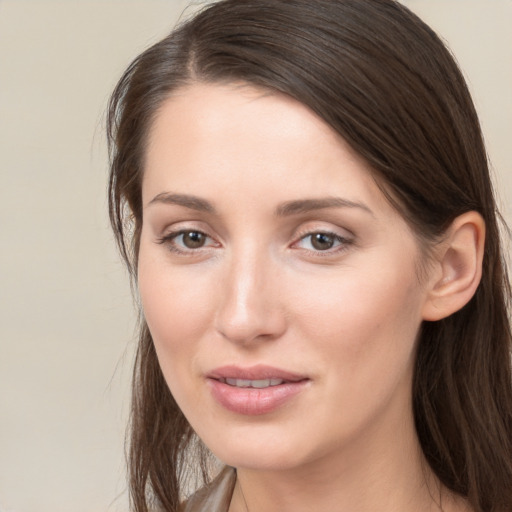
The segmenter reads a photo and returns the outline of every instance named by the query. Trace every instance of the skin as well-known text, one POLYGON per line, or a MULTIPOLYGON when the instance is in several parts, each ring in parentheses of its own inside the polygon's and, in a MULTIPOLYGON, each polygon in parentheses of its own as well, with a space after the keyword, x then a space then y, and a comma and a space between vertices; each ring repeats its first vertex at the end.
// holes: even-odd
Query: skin
MULTIPOLYGON (((215 85, 195 84, 174 93, 160 109, 150 132, 142 190, 144 209, 138 273, 141 300, 163 373, 176 401, 199 436, 221 461, 238 468, 239 479, 229 512, 249 511, 437 511, 441 490, 424 463, 414 428, 411 401, 411 383, 417 334, 427 310, 432 309, 431 290, 439 276, 427 272, 417 276, 422 257, 415 235, 378 188, 365 162, 315 114, 293 99, 242 85, 215 85), (273 412, 252 417, 225 409, 213 398, 205 377, 212 369, 225 365, 250 366, 263 363, 308 377, 304 390, 273 412), (283 206, 294 200, 341 197, 343 205, 283 213, 283 206), (311 233, 327 233, 332 248, 314 247, 311 233), (180 230, 204 234, 197 247, 180 230)), ((464 510, 463 505, 444 495, 443 510, 464 510)))

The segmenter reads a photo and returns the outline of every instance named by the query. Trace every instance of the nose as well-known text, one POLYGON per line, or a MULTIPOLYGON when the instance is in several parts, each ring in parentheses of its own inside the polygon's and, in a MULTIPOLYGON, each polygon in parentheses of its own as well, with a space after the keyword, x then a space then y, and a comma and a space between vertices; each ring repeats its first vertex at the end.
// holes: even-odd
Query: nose
POLYGON ((215 320, 215 329, 226 339, 237 344, 251 344, 252 342, 277 339, 286 331, 287 321, 282 301, 279 277, 279 269, 265 258, 259 258, 253 255, 233 259, 228 263, 223 282, 219 284, 220 289, 219 294, 220 298, 215 320))

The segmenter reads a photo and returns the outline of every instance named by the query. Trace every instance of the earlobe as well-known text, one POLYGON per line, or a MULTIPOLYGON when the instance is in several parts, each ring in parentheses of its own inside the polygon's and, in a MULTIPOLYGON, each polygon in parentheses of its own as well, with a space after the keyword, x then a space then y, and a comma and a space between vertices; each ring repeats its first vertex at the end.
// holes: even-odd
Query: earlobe
POLYGON ((433 278, 423 310, 423 320, 436 321, 449 316, 459 310, 471 300, 480 282, 481 277, 485 238, 485 223, 480 214, 474 211, 470 211, 456 218, 446 232, 445 238, 440 245, 434 264, 437 271, 433 273, 433 278))

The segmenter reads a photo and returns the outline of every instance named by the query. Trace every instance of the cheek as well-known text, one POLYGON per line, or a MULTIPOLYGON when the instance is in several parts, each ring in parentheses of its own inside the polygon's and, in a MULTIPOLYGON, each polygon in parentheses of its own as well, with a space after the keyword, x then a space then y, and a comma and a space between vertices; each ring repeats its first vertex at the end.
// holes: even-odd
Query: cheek
POLYGON ((404 360, 408 361, 414 348, 417 332, 421 323, 421 294, 413 268, 409 273, 396 265, 393 271, 381 272, 378 266, 367 265, 361 268, 374 270, 357 272, 351 269, 333 279, 326 279, 312 287, 311 283, 303 282, 304 292, 300 294, 301 325, 311 339, 317 339, 317 349, 324 351, 324 357, 329 358, 329 365, 340 364, 344 371, 362 376, 388 365, 403 364, 404 360))
POLYGON ((193 275, 182 267, 173 268, 162 257, 148 258, 142 250, 139 258, 138 279, 139 291, 145 318, 153 338, 159 357, 172 356, 172 362, 176 358, 189 352, 194 346, 192 340, 199 339, 204 331, 211 322, 212 308, 212 300, 208 290, 213 283, 208 284, 209 277, 207 272, 204 276, 193 275))
POLYGON ((414 272, 407 274, 397 269, 395 273, 369 272, 347 273, 335 280, 327 280, 319 286, 307 288, 301 295, 302 314, 299 321, 305 338, 310 340, 307 349, 322 370, 320 378, 325 399, 324 406, 318 405, 318 416, 324 416, 328 431, 325 437, 338 436, 341 431, 345 433, 340 438, 360 430, 361 426, 380 417, 392 402, 400 408, 409 403, 417 333, 421 322, 420 310, 421 294, 417 286, 414 272))
POLYGON ((150 330, 161 370, 174 398, 185 414, 192 401, 195 405, 200 394, 197 389, 198 380, 191 378, 197 374, 195 363, 198 350, 198 340, 204 338, 204 332, 211 323, 211 302, 209 294, 201 287, 194 286, 195 282, 183 271, 172 270, 168 264, 147 258, 142 253, 139 259, 138 282, 140 295, 145 319, 150 330))

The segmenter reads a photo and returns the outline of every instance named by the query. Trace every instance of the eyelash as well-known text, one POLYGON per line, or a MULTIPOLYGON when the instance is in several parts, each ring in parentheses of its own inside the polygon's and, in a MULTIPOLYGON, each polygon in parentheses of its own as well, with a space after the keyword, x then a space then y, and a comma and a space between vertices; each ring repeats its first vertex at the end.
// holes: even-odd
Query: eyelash
MULTIPOLYGON (((334 243, 339 243, 335 247, 324 250, 302 248, 304 251, 317 257, 327 257, 335 255, 345 251, 353 244, 353 240, 344 237, 334 232, 318 230, 316 231, 310 231, 303 234, 290 247, 295 248, 301 242, 316 235, 326 236, 332 238, 334 243)), ((175 244, 175 240, 181 236, 192 233, 198 235, 203 236, 207 239, 214 240, 208 234, 200 230, 192 229, 182 229, 170 233, 162 237, 157 239, 157 243, 164 245, 171 251, 180 255, 190 255, 209 248, 211 246, 203 246, 195 248, 181 248, 175 244)))
POLYGON ((203 236, 208 239, 213 240, 208 234, 200 230, 194 229, 181 229, 170 233, 162 237, 157 239, 157 243, 164 245, 166 245, 169 250, 175 253, 182 255, 189 255, 197 252, 200 250, 208 249, 208 246, 202 246, 195 249, 193 248, 180 248, 175 244, 175 240, 179 237, 188 234, 193 233, 198 235, 203 236))
POLYGON ((353 243, 353 240, 344 237, 334 232, 320 230, 310 231, 302 234, 298 240, 291 245, 295 246, 310 237, 310 246, 312 242, 311 238, 315 235, 321 235, 331 237, 334 243, 339 243, 335 246, 325 250, 308 249, 304 248, 302 249, 317 257, 327 257, 340 254, 348 249, 353 243))

